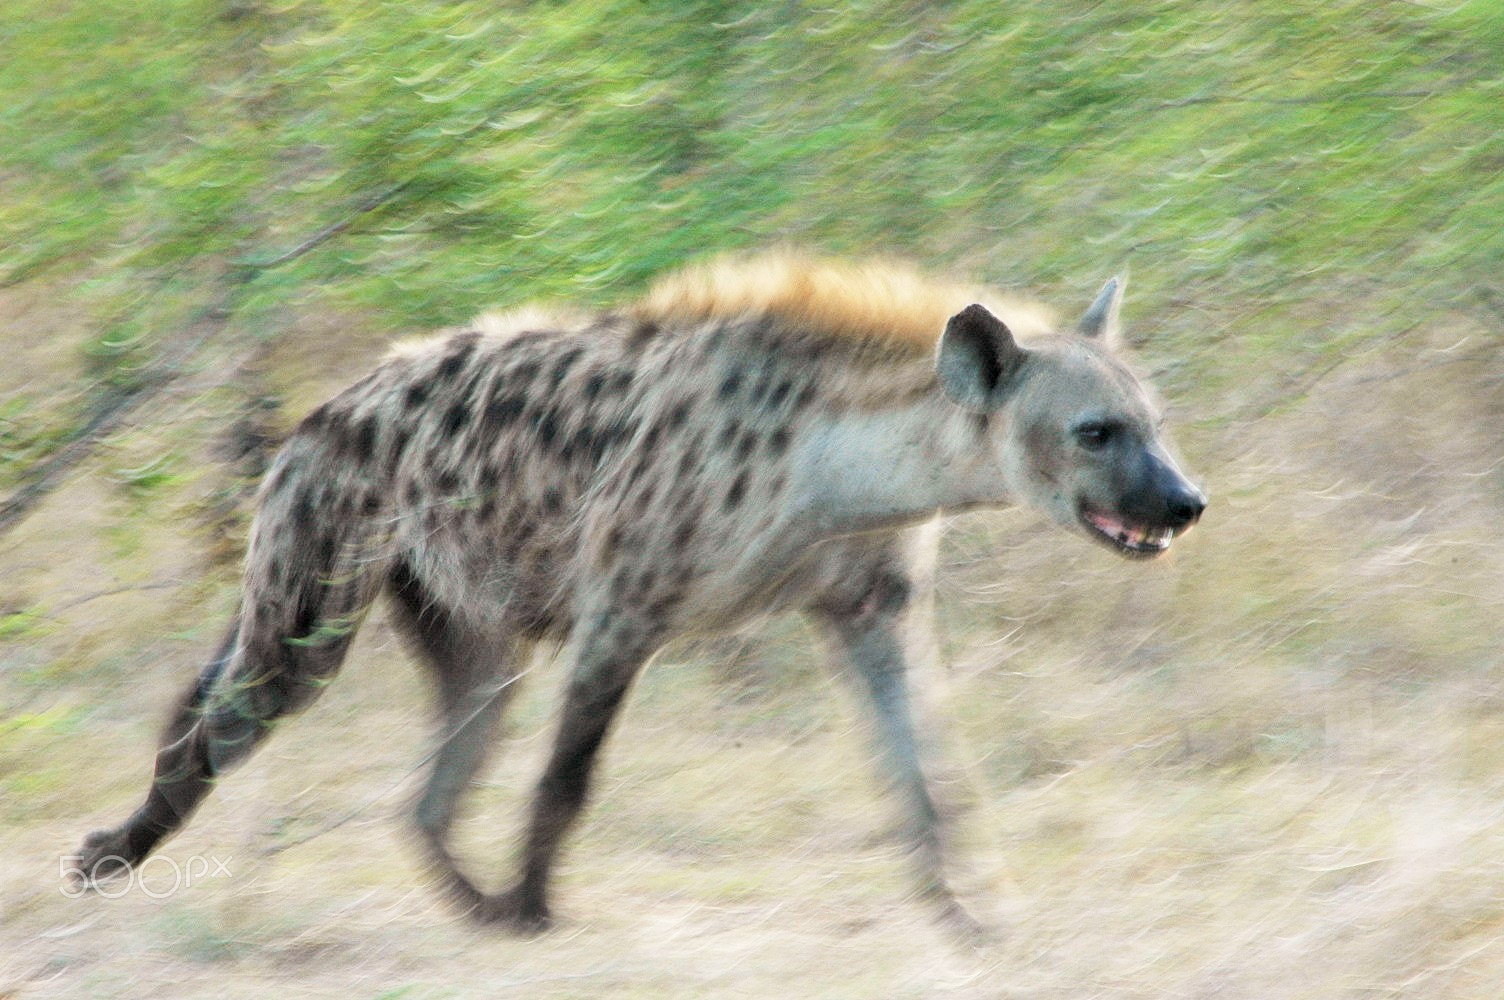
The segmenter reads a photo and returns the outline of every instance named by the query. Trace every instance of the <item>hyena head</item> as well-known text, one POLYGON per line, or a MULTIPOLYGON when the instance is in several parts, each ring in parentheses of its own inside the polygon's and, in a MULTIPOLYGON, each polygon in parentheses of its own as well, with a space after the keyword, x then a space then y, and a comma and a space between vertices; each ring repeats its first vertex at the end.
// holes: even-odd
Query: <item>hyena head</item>
POLYGON ((937 367, 942 388, 955 404, 988 415, 988 439, 1004 489, 1011 498, 1039 509, 1060 525, 1079 531, 1127 557, 1148 558, 1166 551, 1174 537, 1197 522, 1207 502, 1202 492, 1185 477, 1171 456, 1156 403, 1143 384, 1115 354, 1123 281, 1109 280, 1074 332, 1024 348, 1017 343, 1005 325, 979 304, 971 306, 950 319, 938 346, 937 367))

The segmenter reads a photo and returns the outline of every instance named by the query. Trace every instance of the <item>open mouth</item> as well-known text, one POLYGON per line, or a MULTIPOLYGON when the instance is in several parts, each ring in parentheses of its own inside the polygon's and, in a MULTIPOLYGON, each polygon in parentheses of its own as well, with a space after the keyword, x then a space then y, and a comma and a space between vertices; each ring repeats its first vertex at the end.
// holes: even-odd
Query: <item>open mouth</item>
POLYGON ((1151 557, 1159 555, 1168 549, 1174 537, 1174 530, 1170 528, 1134 524, 1109 514, 1084 508, 1081 513, 1081 521, 1091 532, 1122 554, 1135 557, 1151 557))

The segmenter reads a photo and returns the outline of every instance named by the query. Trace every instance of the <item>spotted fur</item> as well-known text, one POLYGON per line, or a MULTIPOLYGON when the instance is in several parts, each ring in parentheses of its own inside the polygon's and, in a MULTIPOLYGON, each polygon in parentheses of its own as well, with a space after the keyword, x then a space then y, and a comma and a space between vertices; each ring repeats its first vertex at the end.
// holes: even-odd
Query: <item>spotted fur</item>
POLYGON ((182 702, 165 738, 147 800, 127 822, 86 840, 81 868, 96 876, 137 863, 190 816, 215 780, 328 684, 377 594, 387 593, 394 622, 438 680, 441 746, 416 814, 430 861, 453 896, 476 915, 529 929, 548 922, 547 878, 562 839, 586 799, 593 760, 638 669, 668 639, 732 628, 750 616, 782 608, 802 609, 829 638, 873 710, 885 769, 899 791, 926 890, 957 915, 942 875, 939 816, 924 779, 908 707, 901 627, 915 566, 932 567, 934 553, 915 555, 908 532, 945 510, 1023 501, 1131 555, 1194 523, 1203 502, 1161 447, 1152 400, 1107 346, 1122 287, 1111 284, 1078 332, 1055 334, 1046 310, 962 285, 935 282, 894 264, 823 264, 784 254, 705 266, 665 279, 636 304, 597 314, 535 309, 486 317, 468 328, 398 348, 373 372, 304 418, 268 472, 250 537, 239 616, 220 652, 182 702), (464 874, 447 847, 455 804, 481 760, 531 643, 568 640, 573 664, 551 759, 540 780, 515 884, 489 895, 464 874), (1087 424, 1116 439, 1112 446, 1081 438, 1087 424))

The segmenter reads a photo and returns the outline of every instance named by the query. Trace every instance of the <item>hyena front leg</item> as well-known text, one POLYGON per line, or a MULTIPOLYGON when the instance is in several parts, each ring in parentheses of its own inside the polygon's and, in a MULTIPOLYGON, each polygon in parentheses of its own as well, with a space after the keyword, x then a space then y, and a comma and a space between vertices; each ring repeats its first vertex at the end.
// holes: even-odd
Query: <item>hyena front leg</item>
POLYGON ((394 626, 402 633, 419 658, 432 669, 439 696, 439 747, 435 754, 429 779, 416 805, 416 821, 428 860, 450 895, 466 913, 484 914, 485 895, 459 868, 449 848, 449 835, 458 802, 487 756, 499 722, 517 687, 518 667, 527 653, 527 644, 493 628, 485 628, 442 606, 404 563, 397 564, 389 580, 394 626))
POLYGON ((550 873, 561 842, 586 802, 596 757, 635 677, 658 645, 655 630, 630 612, 616 610, 581 616, 576 659, 567 687, 550 758, 537 785, 524 847, 519 880, 510 890, 485 902, 481 916, 528 933, 544 929, 552 922, 547 896, 550 873))
POLYGON ((923 894, 937 903, 942 921, 968 936, 978 934, 982 928, 957 901, 945 877, 944 844, 941 817, 926 779, 919 742, 916 736, 907 677, 908 664, 902 639, 911 587, 902 563, 893 553, 879 552, 869 559, 854 562, 840 582, 820 595, 808 610, 841 655, 858 696, 871 709, 883 773, 904 805, 905 836, 913 852, 923 894))

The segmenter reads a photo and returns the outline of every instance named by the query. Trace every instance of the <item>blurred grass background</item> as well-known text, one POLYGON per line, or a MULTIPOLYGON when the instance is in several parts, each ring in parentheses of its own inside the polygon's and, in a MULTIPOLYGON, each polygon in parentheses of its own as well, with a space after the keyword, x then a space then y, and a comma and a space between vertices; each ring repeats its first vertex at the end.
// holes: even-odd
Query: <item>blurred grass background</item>
MULTIPOLYGON (((1500 675, 1504 496, 1504 5, 1409 2, 639 3, 8 1, 0 15, 0 699, 1 995, 262 994, 271 986, 330 996, 578 995, 1479 998, 1504 995, 1504 675, 1500 675), (426 736, 421 687, 376 622, 341 685, 225 787, 174 850, 238 854, 234 883, 153 899, 67 901, 56 891, 55 855, 136 801, 168 696, 195 671, 231 609, 250 492, 270 446, 308 407, 370 367, 386 340, 523 300, 620 301, 659 271, 715 251, 779 243, 850 255, 886 254, 1037 294, 1072 315, 1107 274, 1132 269, 1127 320, 1137 356, 1169 401, 1178 443, 1214 498, 1205 522, 1165 565, 1124 566, 1015 512, 959 519, 947 535, 939 598, 946 669, 930 677, 941 784, 955 805, 960 881, 976 911, 1009 933, 979 954, 952 948, 909 903, 855 715, 817 667, 802 629, 776 622, 750 645, 674 650, 645 679, 560 892, 572 929, 535 943, 502 941, 457 924, 422 891, 395 815, 426 736), (273 856, 253 857, 370 801, 364 820, 273 856)), ((477 814, 469 856, 505 859, 549 711, 549 680, 535 685, 477 814)))

